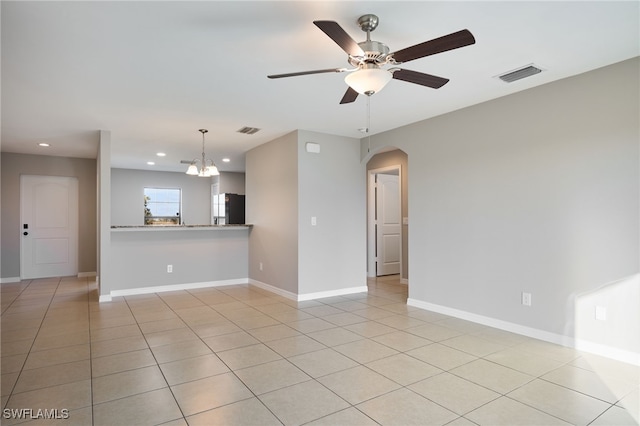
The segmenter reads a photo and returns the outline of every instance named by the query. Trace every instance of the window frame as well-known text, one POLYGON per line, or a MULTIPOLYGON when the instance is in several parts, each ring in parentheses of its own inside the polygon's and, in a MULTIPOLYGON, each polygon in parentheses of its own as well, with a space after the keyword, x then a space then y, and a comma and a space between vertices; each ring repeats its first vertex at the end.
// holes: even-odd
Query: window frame
MULTIPOLYGON (((143 198, 144 202, 143 221, 144 225, 154 226, 169 225, 181 225, 183 222, 183 210, 182 187, 146 186, 145 186, 143 189, 143 198), (175 216, 153 216, 153 214, 147 214, 147 212, 151 213, 151 208, 148 207, 149 202, 147 199, 147 190, 159 190, 178 191, 178 202, 166 202, 166 204, 177 204, 178 212, 175 216)), ((160 204, 160 202, 155 202, 156 204, 160 204)))

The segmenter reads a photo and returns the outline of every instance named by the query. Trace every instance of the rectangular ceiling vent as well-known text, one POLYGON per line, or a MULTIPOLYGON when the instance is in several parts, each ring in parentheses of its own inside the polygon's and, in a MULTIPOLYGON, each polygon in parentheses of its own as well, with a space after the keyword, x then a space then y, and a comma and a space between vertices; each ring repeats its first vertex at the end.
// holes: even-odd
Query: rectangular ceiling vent
POLYGON ((238 130, 236 131, 239 133, 245 134, 252 135, 256 133, 261 129, 258 128, 245 126, 238 130))
POLYGON ((511 83, 521 79, 529 77, 539 73, 543 71, 542 69, 532 64, 519 69, 502 74, 498 76, 503 82, 511 83))

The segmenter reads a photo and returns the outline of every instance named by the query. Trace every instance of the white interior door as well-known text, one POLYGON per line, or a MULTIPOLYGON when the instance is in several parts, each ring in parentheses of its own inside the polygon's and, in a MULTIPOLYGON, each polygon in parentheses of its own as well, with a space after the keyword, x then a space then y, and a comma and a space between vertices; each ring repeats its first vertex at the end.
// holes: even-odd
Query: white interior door
POLYGON ((21 180, 21 275, 22 279, 77 275, 78 243, 78 182, 76 177, 63 177, 22 175, 21 180))
POLYGON ((376 240, 377 249, 376 276, 395 274, 400 274, 401 246, 401 208, 400 195, 399 176, 390 174, 376 174, 376 240))

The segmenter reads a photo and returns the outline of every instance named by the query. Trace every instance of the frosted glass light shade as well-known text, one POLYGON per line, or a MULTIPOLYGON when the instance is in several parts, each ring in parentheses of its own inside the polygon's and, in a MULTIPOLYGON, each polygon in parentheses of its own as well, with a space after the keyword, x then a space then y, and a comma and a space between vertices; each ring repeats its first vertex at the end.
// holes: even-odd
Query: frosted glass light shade
POLYGON ((198 175, 198 170, 196 165, 195 164, 191 164, 186 172, 186 174, 191 175, 198 175))
POLYGON ((204 176, 208 176, 206 177, 213 176, 217 176, 220 174, 216 166, 214 165, 210 165, 212 166, 208 166, 204 171, 204 176))
POLYGON ((388 71, 377 68, 373 68, 369 69, 361 69, 346 76, 345 81, 349 86, 360 94, 372 94, 380 91, 392 78, 392 74, 388 71))

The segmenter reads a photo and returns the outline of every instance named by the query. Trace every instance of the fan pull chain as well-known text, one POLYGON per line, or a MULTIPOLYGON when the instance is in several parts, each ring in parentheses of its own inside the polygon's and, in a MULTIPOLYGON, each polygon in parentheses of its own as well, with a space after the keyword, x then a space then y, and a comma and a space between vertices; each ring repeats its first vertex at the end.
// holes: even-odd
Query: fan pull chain
POLYGON ((368 136, 368 151, 366 152, 370 153, 371 147, 370 123, 370 100, 371 96, 367 96, 367 107, 366 128, 366 132, 368 136))

